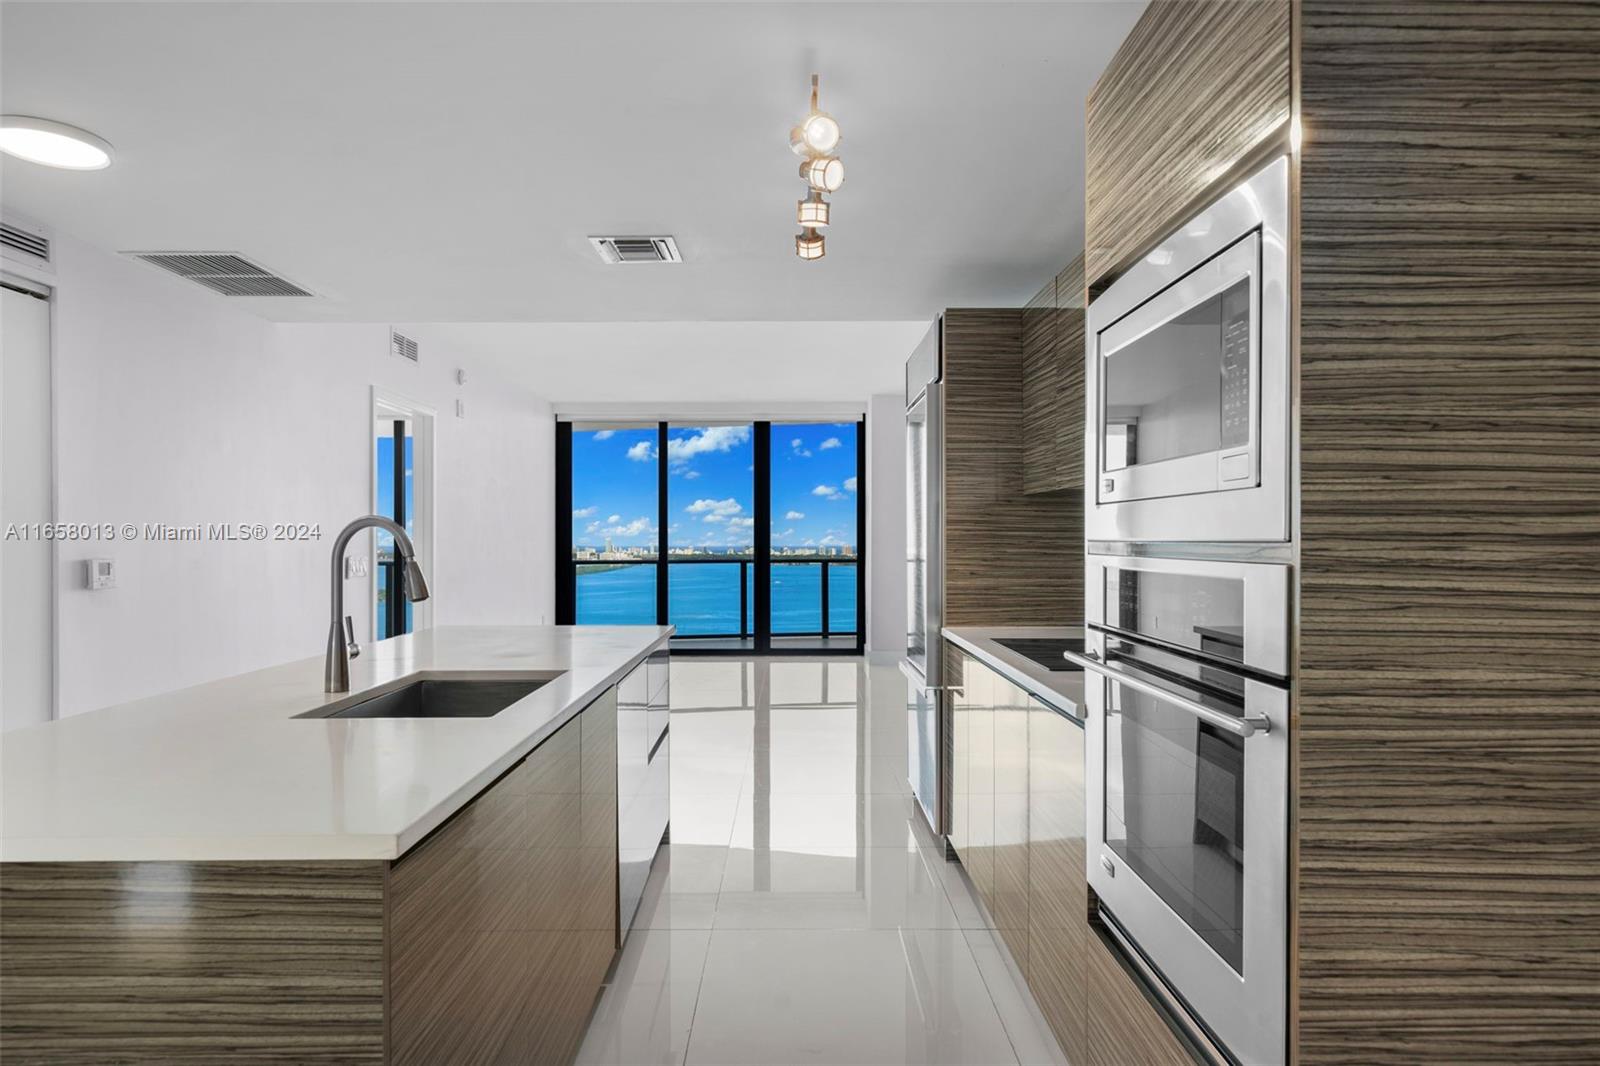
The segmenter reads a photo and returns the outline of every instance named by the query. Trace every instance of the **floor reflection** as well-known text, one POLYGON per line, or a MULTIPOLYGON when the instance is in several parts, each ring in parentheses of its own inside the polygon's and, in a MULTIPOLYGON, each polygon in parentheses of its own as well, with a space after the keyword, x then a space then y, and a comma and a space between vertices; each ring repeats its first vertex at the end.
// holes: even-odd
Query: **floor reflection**
POLYGON ((860 659, 675 659, 672 663, 672 842, 658 857, 630 938, 600 1003, 579 1060, 587 1063, 974 1062, 1060 1061, 1059 1052, 1021 983, 996 951, 964 876, 923 824, 907 787, 904 683, 894 666, 869 666, 860 659))

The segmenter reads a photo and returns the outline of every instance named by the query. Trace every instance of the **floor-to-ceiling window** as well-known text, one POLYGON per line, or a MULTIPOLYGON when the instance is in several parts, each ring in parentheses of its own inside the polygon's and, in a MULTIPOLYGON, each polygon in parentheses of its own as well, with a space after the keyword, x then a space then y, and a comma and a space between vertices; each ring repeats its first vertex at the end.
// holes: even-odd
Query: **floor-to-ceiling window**
POLYGON ((678 628, 674 651, 861 651, 864 615, 860 593, 864 516, 861 445, 863 422, 805 421, 782 422, 750 421, 623 423, 557 422, 557 622, 564 624, 672 624, 678 628))
POLYGON ((756 635, 752 616, 755 512, 754 499, 754 433, 752 423, 668 426, 666 461, 668 490, 666 541, 668 548, 668 621, 685 637, 749 640, 756 635))
POLYGON ((570 495, 571 560, 575 590, 574 621, 578 624, 655 624, 658 615, 657 596, 660 535, 658 470, 659 430, 657 423, 576 425, 571 428, 570 495))
POLYGON ((859 591, 860 462, 858 428, 855 423, 817 422, 770 424, 770 513, 772 522, 770 564, 772 646, 799 649, 855 648, 858 639, 861 603, 859 591))

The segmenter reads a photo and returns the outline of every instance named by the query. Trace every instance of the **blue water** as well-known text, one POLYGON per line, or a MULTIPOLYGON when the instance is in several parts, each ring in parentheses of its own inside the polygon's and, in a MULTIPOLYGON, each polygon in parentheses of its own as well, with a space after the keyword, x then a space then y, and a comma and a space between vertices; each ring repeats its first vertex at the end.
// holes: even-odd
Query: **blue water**
MULTIPOLYGON (((683 635, 740 635, 739 563, 732 563, 669 564, 668 616, 683 635)), ((577 623, 582 624, 651 624, 655 623, 656 566, 645 564, 598 572, 579 570, 577 578, 577 623)), ((821 563, 772 564, 772 609, 774 633, 819 633, 821 628, 821 563)), ((829 617, 831 633, 854 633, 856 625, 857 569, 854 564, 829 564, 829 617)), ((754 565, 746 567, 748 616, 745 633, 754 631, 754 565)))

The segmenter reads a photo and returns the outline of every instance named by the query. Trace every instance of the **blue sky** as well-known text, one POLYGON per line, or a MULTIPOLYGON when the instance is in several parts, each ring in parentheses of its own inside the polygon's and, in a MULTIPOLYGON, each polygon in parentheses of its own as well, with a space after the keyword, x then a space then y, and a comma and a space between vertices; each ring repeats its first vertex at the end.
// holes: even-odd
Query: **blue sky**
MULTIPOLYGON (((775 548, 855 544, 856 424, 774 424, 772 426, 773 543, 775 548)), ((753 428, 749 425, 670 428, 668 433, 669 505, 668 543, 673 546, 725 547, 748 546, 753 538, 753 428)), ((634 429, 573 431, 573 544, 601 546, 608 536, 616 547, 657 543, 657 430, 651 426, 634 429)))

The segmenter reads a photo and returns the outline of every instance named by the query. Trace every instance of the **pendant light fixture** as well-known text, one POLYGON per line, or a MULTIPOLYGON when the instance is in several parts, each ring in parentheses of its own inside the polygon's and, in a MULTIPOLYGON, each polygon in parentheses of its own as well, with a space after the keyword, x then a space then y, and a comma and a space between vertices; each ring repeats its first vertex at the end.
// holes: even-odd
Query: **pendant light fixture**
POLYGON ((836 192, 844 180, 843 163, 835 153, 842 139, 839 123, 833 116, 820 110, 818 102, 819 76, 812 74, 810 110, 805 119, 790 130, 790 149, 802 157, 798 175, 809 187, 807 197, 797 203, 797 222, 803 231, 795 237, 796 256, 808 260, 824 258, 825 238, 816 231, 830 223, 831 204, 821 194, 836 192))
POLYGON ((807 227, 795 238, 796 254, 803 260, 813 260, 823 258, 825 254, 825 237, 817 233, 815 229, 807 227))
POLYGON ((817 190, 813 189, 806 198, 797 202, 797 222, 802 227, 818 228, 828 226, 830 218, 830 205, 817 190))

